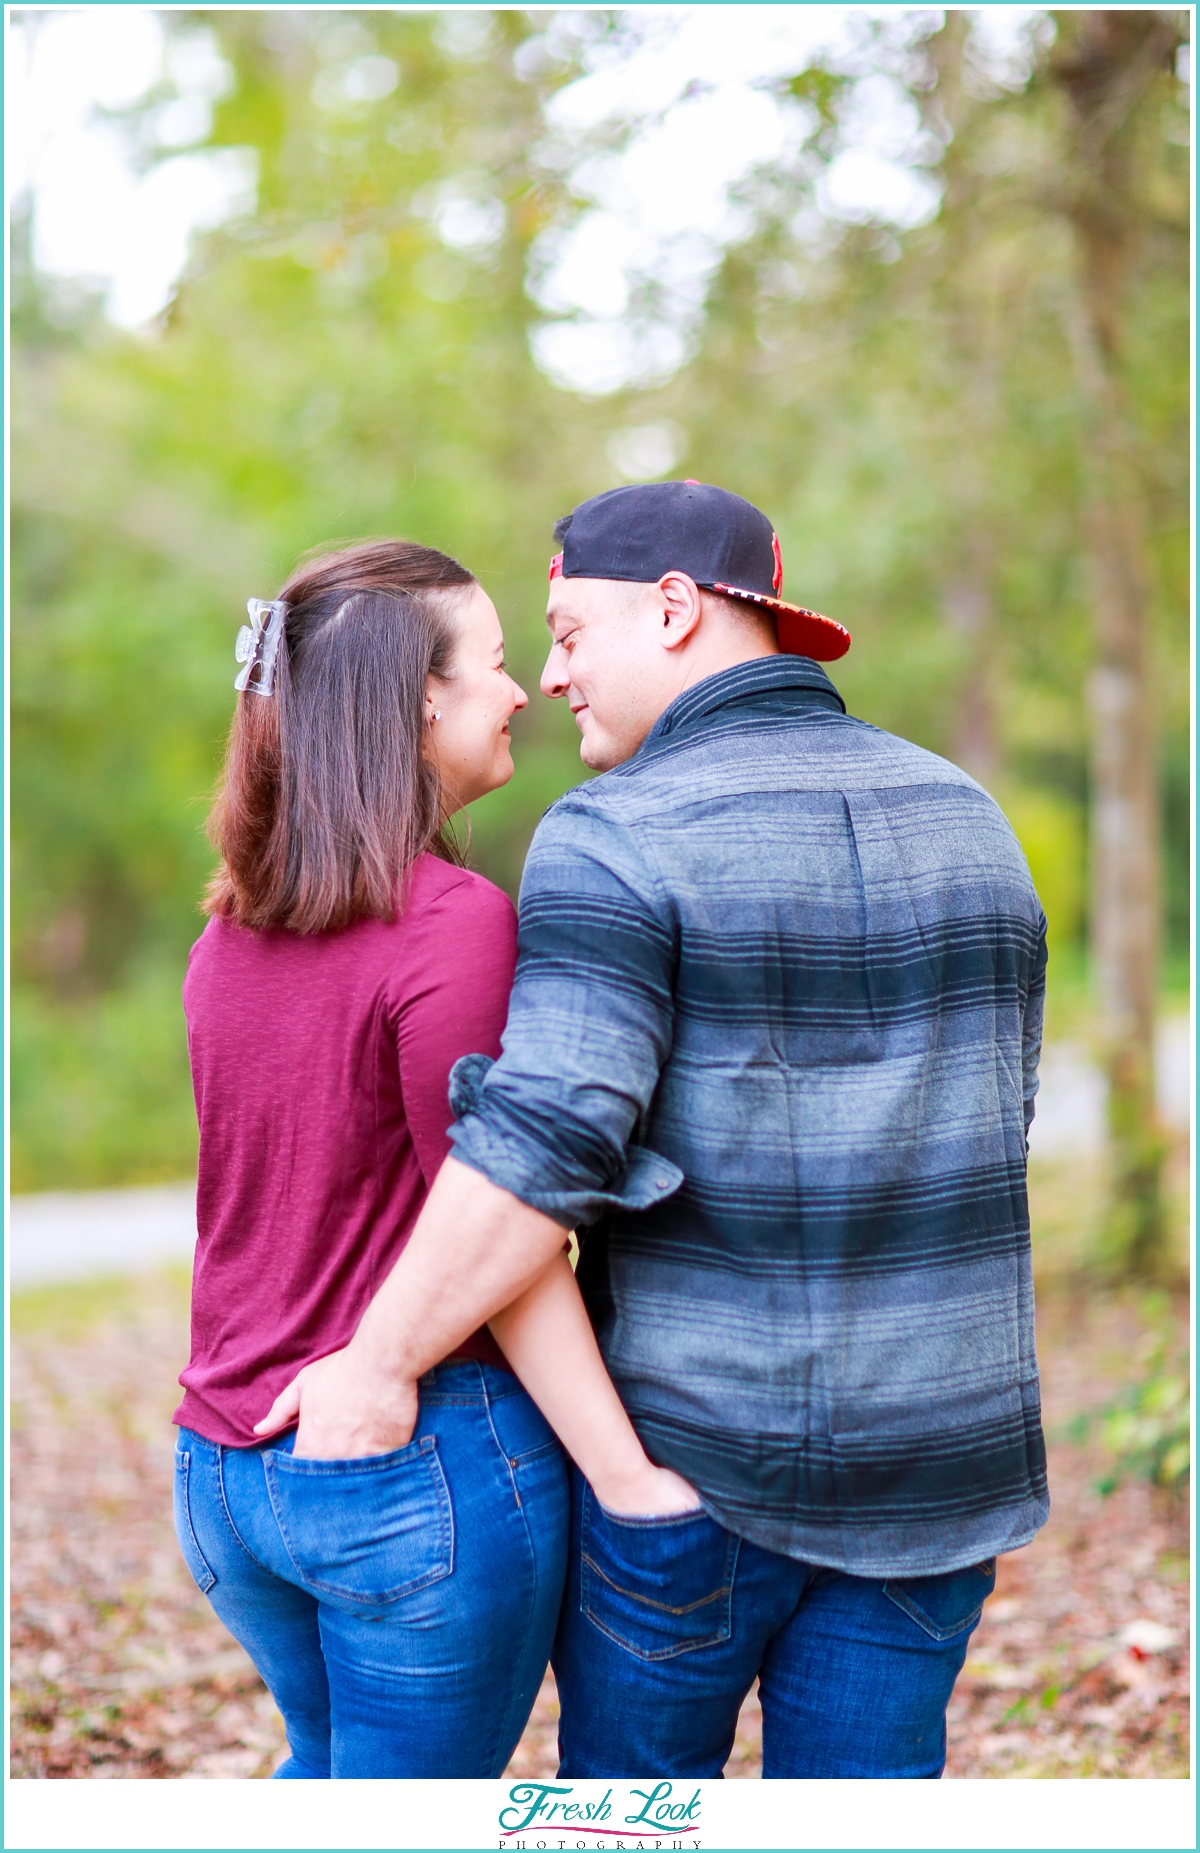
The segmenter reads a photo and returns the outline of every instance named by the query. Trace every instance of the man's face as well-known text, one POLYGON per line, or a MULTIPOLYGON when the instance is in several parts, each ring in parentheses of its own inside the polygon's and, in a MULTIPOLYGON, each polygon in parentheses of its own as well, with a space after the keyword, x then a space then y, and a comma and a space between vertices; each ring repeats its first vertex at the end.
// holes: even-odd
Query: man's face
POLYGON ((567 698, 581 734, 581 758, 587 767, 603 772, 631 758, 678 690, 679 668, 662 645, 662 602, 658 586, 603 580, 558 578, 552 582, 546 616, 553 644, 539 685, 544 696, 567 698))

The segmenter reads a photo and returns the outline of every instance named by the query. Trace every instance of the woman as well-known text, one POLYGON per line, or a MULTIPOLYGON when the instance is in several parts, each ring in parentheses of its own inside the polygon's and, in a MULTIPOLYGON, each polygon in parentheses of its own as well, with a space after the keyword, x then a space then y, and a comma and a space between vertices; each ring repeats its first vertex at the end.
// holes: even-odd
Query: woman
MULTIPOLYGON (((285 1716, 290 1753, 278 1777, 498 1776, 521 1735, 545 1668, 561 1599, 568 1517, 563 1453, 551 1427, 509 1369, 492 1333, 482 1330, 422 1380, 419 1421, 407 1448, 351 1461, 298 1457, 294 1430, 260 1441, 253 1427, 300 1366, 343 1347, 402 1249, 448 1146, 448 1071, 464 1053, 497 1054, 516 955, 513 907, 495 887, 464 869, 442 830, 448 816, 512 776, 509 719, 528 699, 507 674, 497 612, 472 575, 443 553, 387 540, 335 551, 300 567, 270 605, 251 600, 252 625, 239 637, 239 701, 211 831, 224 859, 206 901, 211 920, 193 950, 183 992, 201 1138, 191 1360, 183 1373, 175 1483, 176 1530, 193 1577, 251 1656, 285 1716)), ((648 1463, 610 1386, 576 1292, 561 1263, 493 1324, 519 1357, 537 1356, 541 1403, 571 1406, 576 1455, 602 1501, 619 1505, 636 1485, 639 1511, 676 1511, 696 1502, 686 1483, 648 1463)))

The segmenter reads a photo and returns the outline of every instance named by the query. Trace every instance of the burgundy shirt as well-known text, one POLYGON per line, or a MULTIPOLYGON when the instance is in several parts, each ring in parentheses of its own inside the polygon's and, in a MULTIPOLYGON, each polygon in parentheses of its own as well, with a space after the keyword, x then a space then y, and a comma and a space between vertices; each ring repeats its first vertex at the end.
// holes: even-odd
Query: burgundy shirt
MULTIPOLYGON (((333 934, 301 936, 279 929, 253 931, 214 917, 192 949, 183 993, 200 1136, 191 1358, 180 1379, 186 1393, 173 1419, 215 1442, 236 1446, 256 1443, 252 1428, 303 1364, 345 1345, 403 1248, 449 1146, 448 1073, 466 1053, 499 1054, 516 956, 516 910, 504 894, 479 876, 425 854, 415 865, 402 917, 393 923, 366 919, 333 934)), ((486 1329, 465 1343, 459 1354, 502 1365, 503 1357, 486 1329)))

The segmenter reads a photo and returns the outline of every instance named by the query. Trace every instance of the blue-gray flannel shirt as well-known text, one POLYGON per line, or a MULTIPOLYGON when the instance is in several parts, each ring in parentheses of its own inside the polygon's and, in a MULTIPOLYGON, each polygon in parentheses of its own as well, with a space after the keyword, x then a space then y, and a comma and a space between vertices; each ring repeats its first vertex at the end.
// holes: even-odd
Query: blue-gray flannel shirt
POLYGON ((847 715, 832 682, 810 660, 779 655, 711 676, 673 702, 631 761, 562 797, 537 828, 521 887, 518 971, 500 1060, 469 1057, 455 1074, 455 1156, 582 1236, 579 1276, 608 1368, 650 1455, 690 1479, 712 1515, 736 1533, 788 1555, 870 1577, 945 1572, 1028 1542, 1049 1512, 1034 1338, 1026 1169, 1044 994, 1045 922, 1019 845, 995 802, 955 765, 847 715))

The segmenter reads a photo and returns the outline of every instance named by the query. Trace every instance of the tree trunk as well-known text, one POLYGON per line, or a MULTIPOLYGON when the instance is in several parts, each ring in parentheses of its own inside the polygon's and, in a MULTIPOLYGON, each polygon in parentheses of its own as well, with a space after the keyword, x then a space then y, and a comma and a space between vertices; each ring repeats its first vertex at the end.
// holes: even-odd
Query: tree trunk
POLYGON ((1066 201, 1079 253, 1079 293, 1075 348, 1089 408, 1087 540, 1095 615, 1095 660, 1089 688, 1091 739, 1091 936, 1109 1084, 1109 1127, 1112 1176, 1105 1242, 1108 1259, 1122 1271, 1152 1277, 1165 1267, 1165 1232, 1161 1180, 1164 1144, 1157 1118, 1154 1079, 1154 1016, 1160 929, 1160 825, 1151 678, 1152 660, 1142 489, 1121 374, 1125 319, 1140 257, 1139 149, 1144 120, 1140 107, 1161 82, 1180 39, 1176 16, 1146 9, 1057 14, 1059 37, 1050 66, 1069 103, 1072 147, 1066 201))
POLYGON ((938 82, 928 97, 931 127, 948 139, 943 160, 945 191, 941 218, 949 243, 938 291, 942 313, 942 339, 936 362, 955 382, 962 442, 954 474, 955 496, 950 513, 958 539, 955 563, 943 591, 943 615, 961 650, 962 664, 952 750, 954 761, 991 790, 1000 770, 997 675, 998 665, 994 586, 996 560, 994 442, 1001 420, 1000 373, 996 319, 980 251, 979 176, 975 166, 969 129, 977 103, 965 78, 971 31, 970 15, 952 8, 928 43, 938 82))
MULTIPOLYGON (((962 639, 965 660, 957 711, 953 755, 955 762, 990 790, 999 772, 999 758, 995 682, 995 629, 990 577, 982 568, 957 578, 945 591, 944 606, 949 627, 962 639)), ((976 556, 984 549, 974 549, 976 556)))
POLYGON ((1137 485, 1109 434, 1098 430, 1089 522, 1097 650, 1088 690, 1091 728, 1091 935, 1109 1086, 1109 1133, 1112 1176, 1105 1236, 1106 1257, 1122 1271, 1150 1277, 1162 1271, 1165 1233, 1161 1186, 1164 1149, 1155 1102, 1154 1026, 1160 919, 1160 824, 1150 680, 1150 644, 1137 485))

